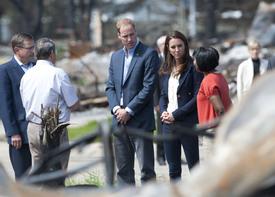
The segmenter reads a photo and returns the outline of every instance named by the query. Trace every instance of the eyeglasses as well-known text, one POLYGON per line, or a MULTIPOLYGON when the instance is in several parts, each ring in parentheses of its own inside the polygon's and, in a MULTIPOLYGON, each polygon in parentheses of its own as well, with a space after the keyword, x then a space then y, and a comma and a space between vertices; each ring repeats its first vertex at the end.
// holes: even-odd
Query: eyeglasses
POLYGON ((34 48, 34 46, 28 47, 19 46, 17 47, 22 48, 28 50, 33 50, 34 48))

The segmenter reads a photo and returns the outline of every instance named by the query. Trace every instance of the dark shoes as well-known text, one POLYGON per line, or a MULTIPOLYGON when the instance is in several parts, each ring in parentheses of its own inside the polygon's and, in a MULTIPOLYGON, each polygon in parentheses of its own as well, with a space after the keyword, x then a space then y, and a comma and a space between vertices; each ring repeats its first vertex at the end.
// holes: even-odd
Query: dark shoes
POLYGON ((160 166, 161 165, 166 165, 165 159, 163 158, 158 158, 157 160, 160 166))

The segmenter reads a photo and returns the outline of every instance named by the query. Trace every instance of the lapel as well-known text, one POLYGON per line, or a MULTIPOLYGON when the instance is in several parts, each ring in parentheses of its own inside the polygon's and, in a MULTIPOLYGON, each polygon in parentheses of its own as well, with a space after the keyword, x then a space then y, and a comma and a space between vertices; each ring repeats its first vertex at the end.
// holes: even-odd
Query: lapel
POLYGON ((177 89, 177 93, 181 87, 186 80, 187 77, 190 72, 190 71, 192 64, 191 64, 187 67, 189 68, 185 71, 187 72, 182 73, 179 80, 179 85, 177 89))
POLYGON ((140 42, 136 48, 134 52, 133 57, 130 64, 125 80, 123 86, 129 77, 134 67, 135 66, 139 56, 140 56, 140 55, 142 51, 142 43, 140 42))
MULTIPOLYGON (((125 59, 123 49, 121 49, 120 52, 120 54, 118 54, 118 58, 119 57, 117 61, 118 61, 117 64, 118 65, 117 72, 118 74, 117 75, 118 79, 116 80, 119 80, 119 84, 122 84, 123 82, 123 78, 124 62, 124 57, 125 59)), ((116 69, 115 67, 114 69, 116 69)))
POLYGON ((14 58, 13 58, 12 62, 13 61, 11 65, 13 73, 16 78, 21 79, 22 77, 25 73, 21 67, 14 58))

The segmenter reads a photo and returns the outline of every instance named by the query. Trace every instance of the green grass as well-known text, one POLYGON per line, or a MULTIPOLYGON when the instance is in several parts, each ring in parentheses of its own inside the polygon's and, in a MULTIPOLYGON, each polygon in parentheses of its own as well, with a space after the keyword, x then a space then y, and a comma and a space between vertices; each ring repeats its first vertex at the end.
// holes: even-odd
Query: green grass
POLYGON ((63 42, 55 42, 56 46, 55 44, 56 47, 57 53, 56 57, 57 61, 62 59, 64 58, 64 54, 68 51, 68 46, 63 42))
MULTIPOLYGON (((102 173, 95 171, 91 172, 85 173, 80 174, 82 175, 82 177, 75 179, 77 178, 67 178, 65 181, 65 185, 67 186, 86 185, 91 185, 99 187, 99 188, 104 187, 106 186, 106 182, 104 182, 105 178, 103 177, 102 173)), ((94 131, 94 129, 100 124, 96 121, 92 121, 87 124, 80 127, 68 127, 68 130, 69 140, 72 140, 83 136, 94 131)), ((110 124, 112 120, 112 117, 111 117, 107 120, 110 124)), ((94 141, 99 141, 102 139, 99 137, 94 141)))
POLYGON ((65 181, 65 186, 69 186, 84 185, 91 185, 96 186, 100 188, 102 188, 106 186, 106 182, 105 182, 101 180, 105 180, 104 179, 99 171, 92 171, 94 172, 85 173, 81 173, 82 177, 79 177, 76 181, 76 178, 67 178, 65 181))
POLYGON ((80 137, 88 133, 94 132, 92 131, 98 126, 98 122, 96 121, 92 121, 87 124, 80 127, 68 127, 68 130, 69 140, 72 140, 80 137))
MULTIPOLYGON (((77 138, 81 137, 89 133, 91 133, 96 129, 99 124, 97 121, 92 121, 90 122, 85 125, 78 127, 68 127, 68 130, 69 140, 73 140, 77 138)), ((112 121, 112 117, 109 117, 107 120, 111 126, 112 121)), ((95 141, 99 141, 100 140, 100 136, 99 138, 95 141)))

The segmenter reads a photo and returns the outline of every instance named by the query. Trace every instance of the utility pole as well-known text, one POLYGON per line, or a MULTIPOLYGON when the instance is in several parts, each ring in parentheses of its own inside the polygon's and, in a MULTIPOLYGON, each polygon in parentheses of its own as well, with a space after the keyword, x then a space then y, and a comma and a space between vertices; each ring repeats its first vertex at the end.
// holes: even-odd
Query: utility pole
POLYGON ((179 0, 179 29, 187 36, 192 37, 190 38, 195 38, 197 33, 197 29, 196 24, 197 26, 196 19, 196 0, 179 0), (188 20, 187 22, 186 10, 189 10, 188 20))
POLYGON ((197 29, 196 25, 197 27, 196 18, 196 0, 188 0, 189 2, 189 35, 192 39, 196 38, 197 34, 197 29))
POLYGON ((215 13, 218 2, 217 0, 204 0, 204 5, 206 15, 205 20, 205 26, 206 38, 209 39, 216 37, 216 26, 215 13))
POLYGON ((93 46, 96 47, 101 47, 102 45, 102 29, 101 12, 98 10, 96 10, 96 12, 95 10, 91 16, 91 23, 93 23, 89 26, 92 27, 91 33, 92 31, 93 33, 92 38, 93 42, 93 46))
POLYGON ((183 32, 183 34, 187 35, 188 31, 188 28, 185 27, 187 27, 186 23, 187 25, 187 21, 185 11, 186 10, 185 6, 185 2, 184 1, 186 0, 179 0, 178 17, 179 15, 178 20, 179 31, 183 32))

